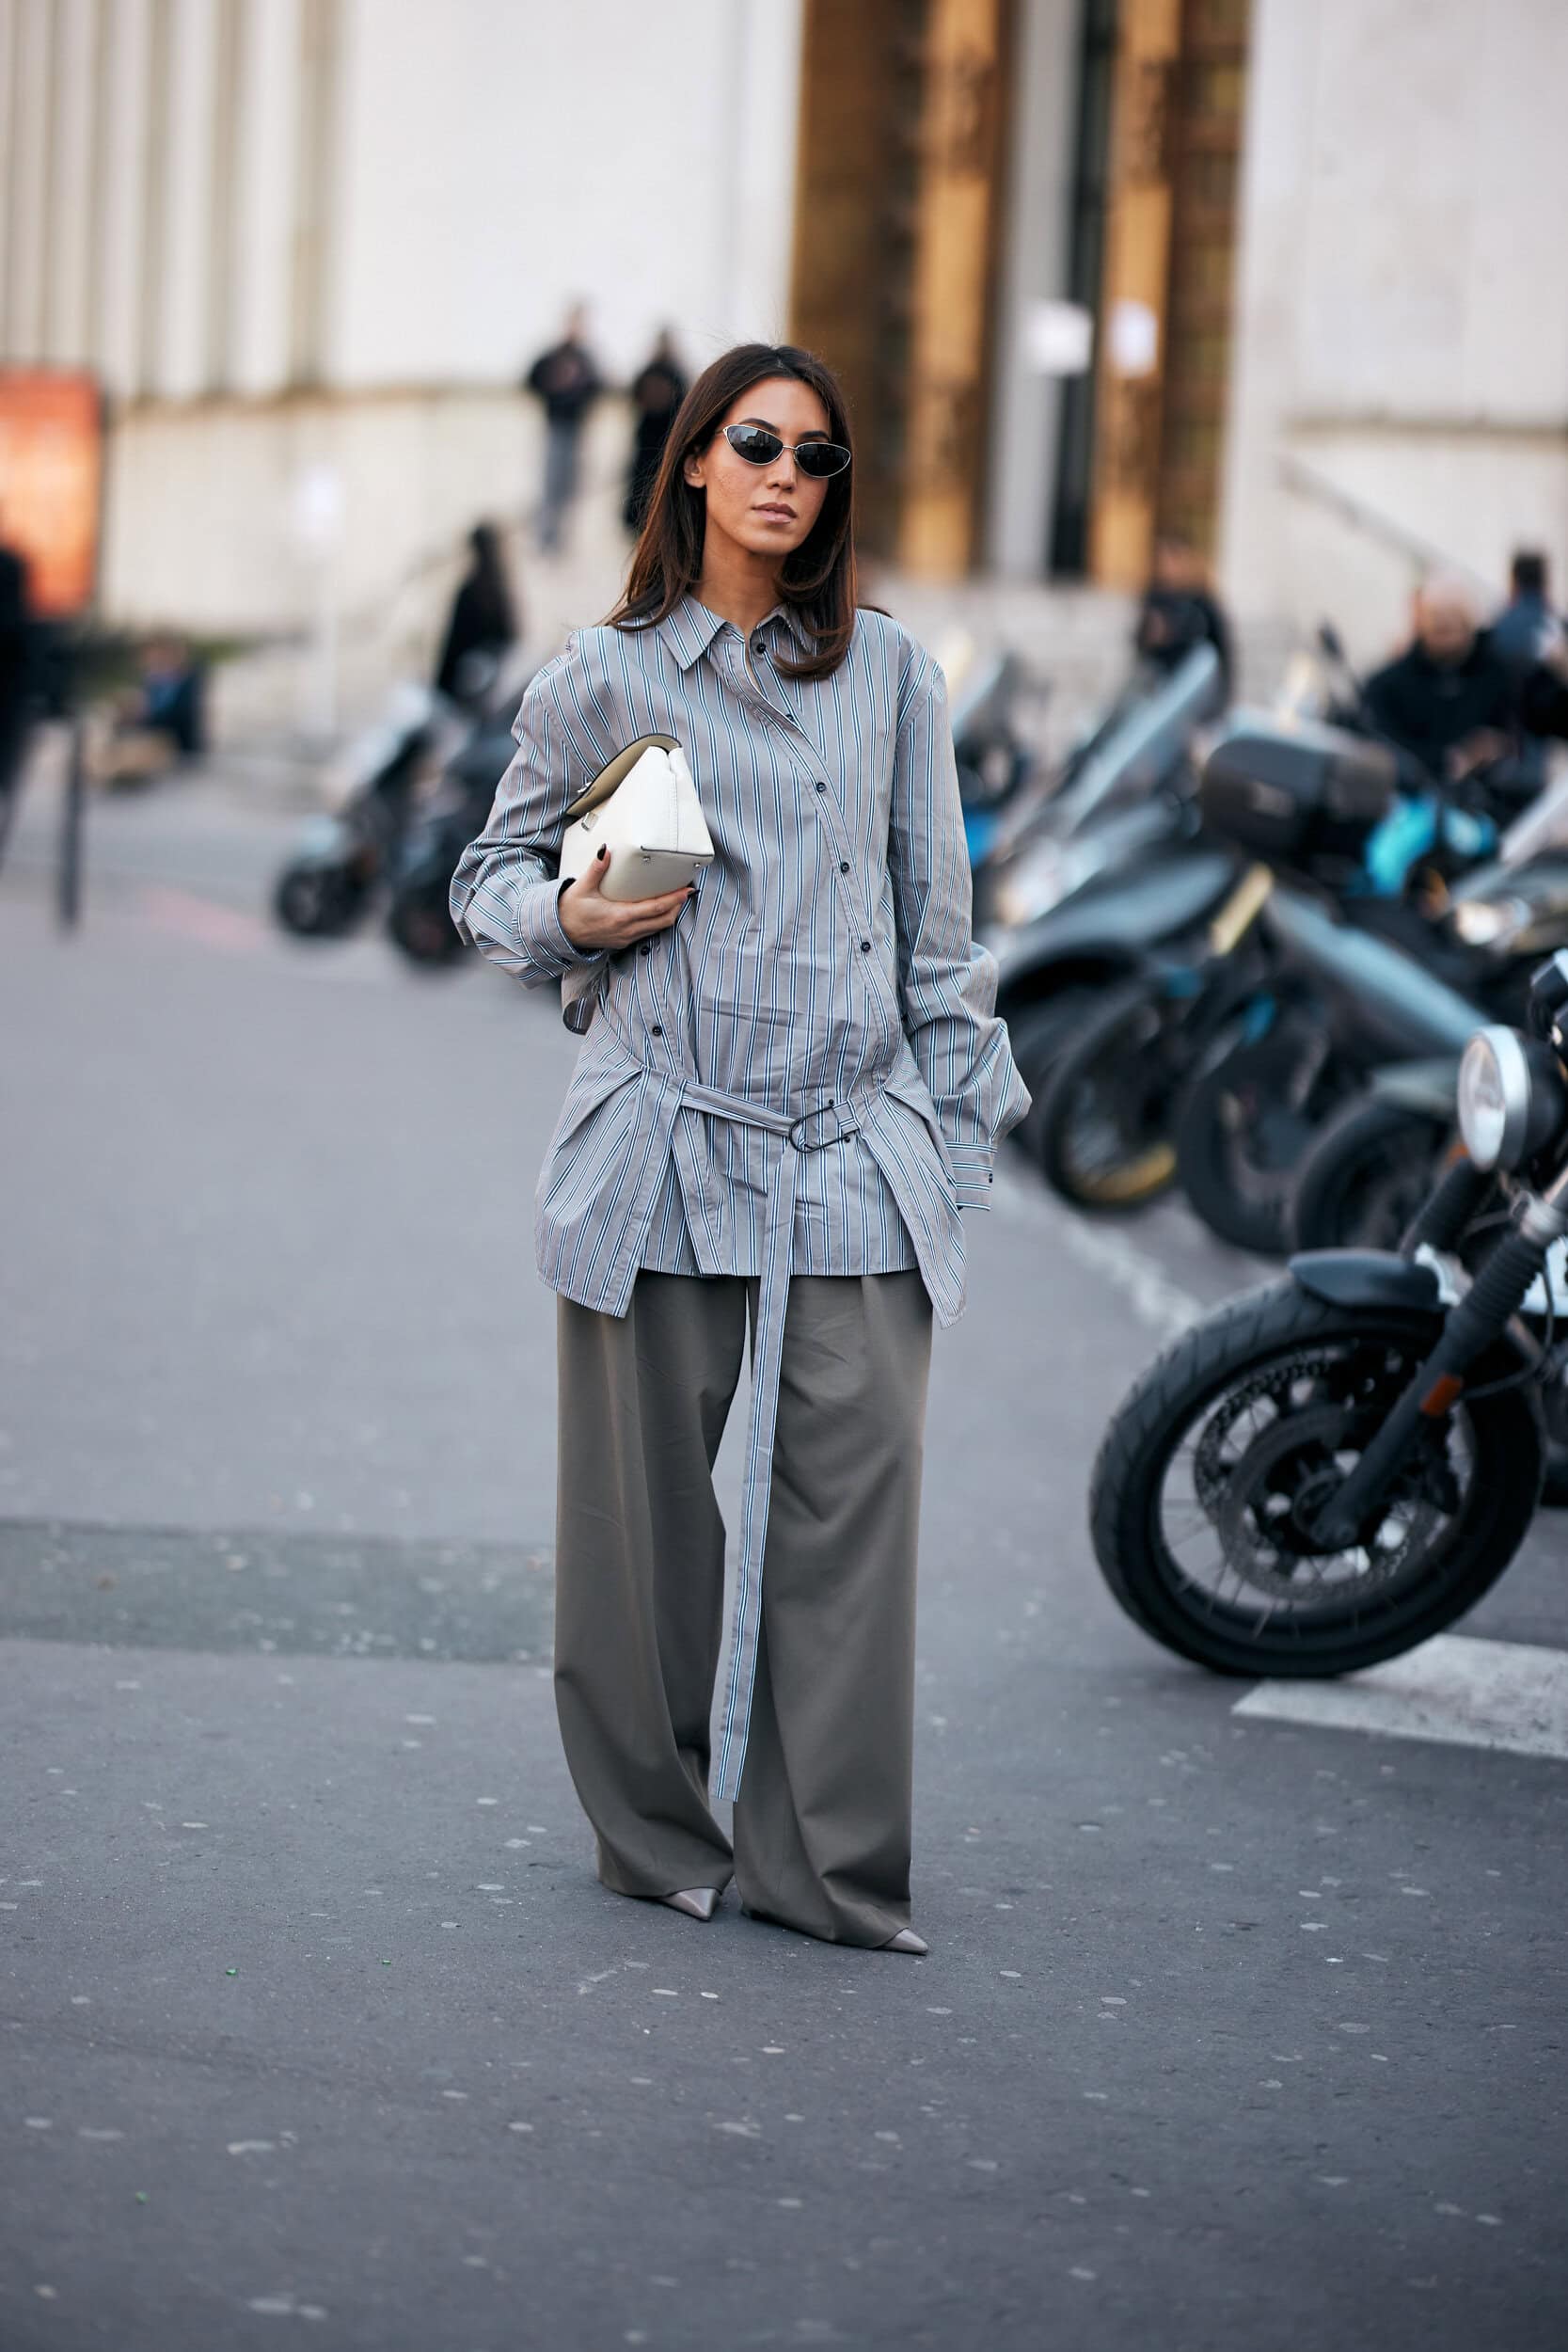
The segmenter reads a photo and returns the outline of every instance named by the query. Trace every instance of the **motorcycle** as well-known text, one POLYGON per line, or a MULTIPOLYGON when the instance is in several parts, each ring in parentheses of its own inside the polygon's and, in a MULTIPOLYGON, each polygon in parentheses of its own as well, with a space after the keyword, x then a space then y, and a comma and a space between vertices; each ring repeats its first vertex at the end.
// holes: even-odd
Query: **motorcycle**
MULTIPOLYGON (((1453 1129, 1459 1057, 1398 1066, 1375 1072, 1365 1092, 1348 1102, 1314 1137, 1302 1159, 1289 1210, 1290 1241, 1297 1250, 1355 1246, 1393 1247, 1405 1229, 1439 1169, 1453 1129)), ((1502 999, 1513 976, 1568 942, 1568 859, 1539 852, 1518 868, 1506 859, 1467 879, 1442 919, 1442 926, 1498 972, 1498 984, 1484 989, 1489 1003, 1502 999)), ((1560 808, 1568 793, 1567 779, 1553 790, 1560 808)))
POLYGON ((1221 1673, 1301 1678, 1353 1673, 1415 1647, 1469 1610, 1504 1572, 1536 1514, 1548 1444, 1568 1435, 1568 1343, 1555 1334, 1568 1301, 1568 951, 1560 951, 1533 975, 1523 1027, 1485 1026, 1468 1042, 1461 1065, 1456 1109, 1464 1152, 1432 1190, 1401 1252, 1338 1251, 1297 1256, 1286 1279, 1206 1316, 1145 1373, 1111 1421, 1091 1477, 1090 1518, 1096 1557, 1115 1597, 1137 1625, 1173 1652, 1221 1673))
MULTIPOLYGON (((1056 1053, 1109 986, 1145 971, 1151 957, 1191 938, 1230 891, 1240 864, 1235 852, 1204 839, 1194 804, 1190 748, 1195 729, 1211 702, 1218 666, 1211 646, 1196 648, 1157 691, 1120 696, 1106 721, 1077 747, 1048 794, 1016 814, 994 853, 988 920, 978 933, 999 966, 998 1010, 1008 1024, 1013 1054, 1026 1084, 1038 1098, 1056 1053)), ((1017 1133, 1023 1150, 1035 1150, 1034 1113, 1017 1133)))
MULTIPOLYGON (((1402 763, 1393 749, 1320 723, 1238 713, 1205 759, 1198 808, 1212 833, 1259 856, 1216 917, 1205 956, 1164 961, 1105 1004, 1059 1059, 1035 1112, 1042 1168, 1056 1189, 1080 1208, 1118 1208, 1150 1196, 1153 1169, 1180 1179, 1195 1210, 1224 1240, 1263 1254, 1281 1250, 1293 1176, 1310 1137, 1375 1071, 1389 1064, 1455 1056, 1489 1012, 1514 1010, 1515 998, 1469 1000, 1497 976, 1461 945, 1442 942, 1419 909, 1367 890, 1369 845, 1386 838, 1391 811, 1403 822, 1402 763)), ((1423 827, 1421 857, 1435 846, 1423 827)))
POLYGON ((1036 803, 1050 790, 1019 722, 1019 707, 1027 697, 1042 703, 1048 689, 1031 679, 1016 654, 1000 651, 982 658, 967 636, 944 649, 943 667, 948 679, 950 718, 977 916, 984 914, 992 863, 1022 804, 1036 803))
POLYGON ((432 690, 404 681, 395 689, 383 717, 352 744, 329 787, 340 804, 310 818, 273 890, 273 909, 279 925, 299 937, 343 938, 359 923, 400 843, 411 812, 419 778, 454 748, 467 723, 459 708, 432 690))
POLYGON ((388 937, 409 961, 430 971, 453 968, 466 952, 450 916, 449 897, 453 873, 467 845, 484 828, 499 782, 516 749, 510 726, 494 721, 472 738, 448 765, 436 790, 420 803, 394 858, 386 924, 388 937))

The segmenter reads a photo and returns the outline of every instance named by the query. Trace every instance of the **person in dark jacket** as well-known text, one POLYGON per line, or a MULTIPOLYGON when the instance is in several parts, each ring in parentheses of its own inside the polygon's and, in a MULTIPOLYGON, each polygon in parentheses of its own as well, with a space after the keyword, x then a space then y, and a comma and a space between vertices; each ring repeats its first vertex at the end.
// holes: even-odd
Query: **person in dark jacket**
POLYGON ((1492 624, 1489 634, 1493 650, 1522 678, 1539 660, 1544 642, 1559 627, 1549 597, 1547 563, 1544 553, 1519 549, 1511 561, 1510 599, 1492 624))
POLYGON ((4 846, 32 726, 34 704, 34 637, 25 558, 15 548, 0 542, 0 850, 4 846))
POLYGON ((669 433, 687 389, 687 380, 675 355, 670 329, 659 332, 652 356, 632 383, 631 395, 635 415, 633 441, 623 516, 626 528, 635 534, 641 532, 669 433))
POLYGON ((1155 544, 1150 581, 1143 599, 1134 634, 1134 649, 1138 657, 1166 675, 1175 670, 1194 647, 1206 642, 1214 647, 1220 665, 1219 700, 1228 699, 1232 665, 1230 633, 1226 615, 1208 585, 1202 558, 1190 542, 1177 534, 1164 534, 1155 544))
POLYGON ((495 667, 518 638, 515 608, 497 532, 492 524, 481 521, 469 532, 470 564, 455 593, 435 675, 436 689, 460 704, 482 697, 492 679, 495 667))
POLYGON ((1516 747, 1517 691, 1515 675, 1480 627, 1476 600, 1464 579, 1443 574, 1424 583, 1417 597, 1414 639, 1408 649, 1368 679, 1364 697, 1374 725, 1413 755, 1433 775, 1458 781, 1506 757, 1516 747))
MULTIPOLYGON (((1543 655, 1560 634, 1560 624, 1550 603, 1546 557, 1535 550, 1517 550, 1511 561, 1511 597, 1492 624, 1489 634, 1493 651, 1506 663, 1519 692, 1543 655)), ((1519 752, 1520 771, 1532 776, 1537 786, 1544 782, 1546 771, 1546 746, 1539 732, 1528 729, 1522 736, 1519 752)))
POLYGON ((569 312, 562 340, 536 358, 524 380, 525 388, 542 401, 546 414, 546 434, 543 493, 537 522, 538 545, 543 551, 555 552, 561 543, 564 523, 578 485, 580 434, 588 413, 603 388, 601 375, 585 344, 586 313, 579 305, 569 312))

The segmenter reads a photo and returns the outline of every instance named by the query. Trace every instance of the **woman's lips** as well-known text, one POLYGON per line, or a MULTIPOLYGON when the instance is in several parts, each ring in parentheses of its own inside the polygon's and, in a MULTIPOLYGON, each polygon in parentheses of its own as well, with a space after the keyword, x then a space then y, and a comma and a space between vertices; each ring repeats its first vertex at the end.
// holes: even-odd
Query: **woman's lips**
POLYGON ((796 510, 789 506, 782 503, 762 503, 754 510, 767 517, 783 520, 792 520, 796 518, 796 510))

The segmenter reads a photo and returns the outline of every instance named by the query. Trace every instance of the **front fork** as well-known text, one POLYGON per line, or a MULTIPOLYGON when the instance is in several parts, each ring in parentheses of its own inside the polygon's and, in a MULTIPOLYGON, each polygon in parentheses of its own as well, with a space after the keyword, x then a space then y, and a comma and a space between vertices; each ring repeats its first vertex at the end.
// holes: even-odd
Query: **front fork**
MULTIPOLYGON (((1383 1503, 1424 1424, 1444 1420, 1463 1394, 1468 1371, 1506 1329, 1544 1266, 1551 1245, 1568 1232, 1568 1174, 1566 1170, 1544 1195, 1528 1197, 1515 1228, 1486 1261, 1465 1296, 1449 1312, 1438 1343, 1413 1377, 1343 1483, 1312 1524, 1312 1540, 1330 1551, 1357 1543, 1362 1528, 1383 1503)), ((1449 1168, 1406 1238, 1408 1255, 1422 1242, 1437 1247, 1450 1246, 1486 1188, 1475 1189, 1480 1174, 1465 1160, 1449 1168), (1452 1223, 1463 1202, 1468 1200, 1465 1216, 1452 1223)))

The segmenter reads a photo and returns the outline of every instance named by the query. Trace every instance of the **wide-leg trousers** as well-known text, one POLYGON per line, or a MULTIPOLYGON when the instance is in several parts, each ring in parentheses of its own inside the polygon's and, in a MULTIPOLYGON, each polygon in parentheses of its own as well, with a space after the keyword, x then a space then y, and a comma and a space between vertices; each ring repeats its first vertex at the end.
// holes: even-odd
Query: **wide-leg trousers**
POLYGON ((555 1690, 566 1760, 596 1839, 599 1877, 617 1893, 646 1898, 736 1880, 746 1909, 826 1940, 875 1947, 909 1925, 916 1551, 931 1324, 930 1301, 918 1272, 792 1279, 788 1297, 752 1721, 731 1844, 709 1806, 710 1714, 722 1640, 725 1534, 711 1472, 739 1378, 758 1284, 740 1278, 691 1278, 641 1271, 624 1318, 559 1300, 560 1419, 555 1690))

